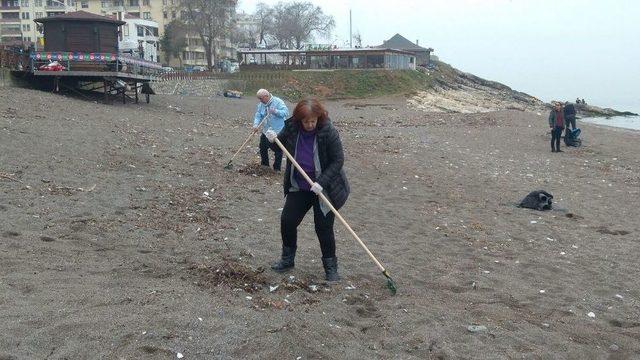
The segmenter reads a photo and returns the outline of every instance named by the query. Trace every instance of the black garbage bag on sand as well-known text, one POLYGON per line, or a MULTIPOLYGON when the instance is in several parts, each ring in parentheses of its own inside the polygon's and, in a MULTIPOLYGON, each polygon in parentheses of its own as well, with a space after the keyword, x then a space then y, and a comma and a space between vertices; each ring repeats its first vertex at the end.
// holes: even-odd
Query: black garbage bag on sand
POLYGON ((582 141, 579 137, 582 131, 578 128, 570 130, 568 128, 567 130, 564 137, 565 146, 569 146, 578 147, 582 145, 582 141))
POLYGON ((552 209, 552 203, 553 195, 543 190, 537 190, 529 193, 520 203, 517 207, 534 209, 539 211, 550 210, 552 209))

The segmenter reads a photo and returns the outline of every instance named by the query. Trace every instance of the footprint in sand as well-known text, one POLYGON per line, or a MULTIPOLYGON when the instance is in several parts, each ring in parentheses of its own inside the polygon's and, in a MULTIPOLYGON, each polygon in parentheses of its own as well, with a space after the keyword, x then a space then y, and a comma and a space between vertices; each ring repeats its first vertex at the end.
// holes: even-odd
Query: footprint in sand
POLYGON ((358 296, 349 296, 345 298, 345 303, 348 305, 354 305, 358 306, 355 311, 359 317, 366 318, 379 317, 378 310, 375 306, 371 300, 363 295, 358 296))

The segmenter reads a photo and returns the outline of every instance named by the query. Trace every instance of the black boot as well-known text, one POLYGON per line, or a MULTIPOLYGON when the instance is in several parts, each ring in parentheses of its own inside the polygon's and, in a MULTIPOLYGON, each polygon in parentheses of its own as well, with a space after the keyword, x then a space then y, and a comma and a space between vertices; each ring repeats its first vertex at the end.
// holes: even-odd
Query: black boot
POLYGON ((277 262, 270 266, 275 272, 284 272, 294 267, 294 261, 295 257, 296 249, 295 247, 290 247, 282 246, 282 252, 281 259, 277 262))
POLYGON ((322 258, 323 265, 325 272, 325 278, 327 281, 334 282, 340 281, 340 277, 338 273, 338 268, 337 257, 333 256, 335 257, 327 258, 322 258))

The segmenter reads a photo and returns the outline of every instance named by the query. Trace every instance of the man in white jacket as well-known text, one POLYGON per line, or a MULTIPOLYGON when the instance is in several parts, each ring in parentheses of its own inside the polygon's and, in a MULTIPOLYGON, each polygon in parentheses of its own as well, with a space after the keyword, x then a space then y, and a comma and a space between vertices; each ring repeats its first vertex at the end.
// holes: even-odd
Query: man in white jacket
POLYGON ((273 167, 275 171, 280 171, 281 167, 283 152, 274 144, 269 142, 265 135, 266 131, 273 130, 276 134, 280 132, 284 126, 284 121, 289 115, 289 111, 283 100, 270 94, 266 89, 260 89, 257 93, 257 97, 260 101, 257 106, 253 124, 254 132, 258 132, 260 123, 268 114, 269 116, 264 123, 260 140, 260 148, 261 164, 268 167, 269 163, 268 148, 274 152, 274 160, 273 167))

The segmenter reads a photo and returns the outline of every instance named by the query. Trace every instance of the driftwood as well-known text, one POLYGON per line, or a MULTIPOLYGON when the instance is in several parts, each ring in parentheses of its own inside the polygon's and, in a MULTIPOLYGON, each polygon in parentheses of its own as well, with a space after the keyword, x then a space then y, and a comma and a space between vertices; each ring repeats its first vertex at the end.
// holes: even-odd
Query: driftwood
POLYGON ((6 173, 0 172, 0 178, 4 178, 10 180, 21 183, 23 183, 24 182, 18 179, 14 178, 13 177, 6 173))

